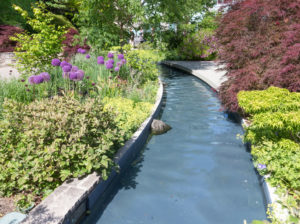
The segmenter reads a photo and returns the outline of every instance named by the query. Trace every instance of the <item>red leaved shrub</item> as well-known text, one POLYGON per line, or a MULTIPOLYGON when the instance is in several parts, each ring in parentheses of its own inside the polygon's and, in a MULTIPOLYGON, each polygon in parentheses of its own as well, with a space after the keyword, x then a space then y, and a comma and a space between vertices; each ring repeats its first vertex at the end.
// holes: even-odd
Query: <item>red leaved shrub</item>
POLYGON ((10 52, 14 51, 14 47, 16 46, 17 42, 10 40, 10 37, 17 33, 23 32, 23 29, 14 26, 6 25, 0 25, 0 52, 10 52))
POLYGON ((65 36, 67 38, 62 42, 63 46, 63 56, 66 58, 70 58, 77 53, 78 48, 80 48, 88 50, 91 48, 84 42, 84 45, 80 45, 79 42, 79 38, 76 38, 76 35, 79 35, 79 32, 76 30, 72 28, 70 28, 65 36), (76 43, 77 42, 79 43, 76 43))
POLYGON ((228 80, 220 87, 220 98, 227 109, 231 111, 238 111, 239 109, 236 96, 239 91, 244 90, 265 89, 271 86, 275 86, 289 89, 291 91, 300 91, 300 0, 245 0, 231 6, 227 12, 220 20, 220 25, 217 31, 216 37, 218 38, 219 52, 219 57, 222 63, 226 63, 226 67, 228 80))

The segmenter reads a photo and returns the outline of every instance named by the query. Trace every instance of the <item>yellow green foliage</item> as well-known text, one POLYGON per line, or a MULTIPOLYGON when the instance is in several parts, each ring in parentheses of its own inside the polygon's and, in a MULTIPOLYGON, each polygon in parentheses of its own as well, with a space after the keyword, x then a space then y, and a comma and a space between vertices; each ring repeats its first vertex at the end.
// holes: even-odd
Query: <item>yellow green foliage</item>
POLYGON ((247 113, 253 114, 270 111, 272 112, 279 111, 285 111, 300 110, 300 93, 294 92, 290 92, 289 90, 272 86, 265 90, 243 91, 238 92, 238 98, 239 106, 247 113))
POLYGON ((121 130, 125 131, 125 139, 129 139, 132 135, 140 126, 145 119, 150 115, 153 104, 151 104, 147 102, 138 102, 136 103, 132 100, 124 98, 105 98, 103 99, 104 105, 104 110, 115 114, 115 120, 117 124, 117 125, 121 130))
POLYGON ((26 32, 17 34, 13 37, 11 39, 18 42, 15 52, 17 60, 17 64, 20 71, 27 76, 39 72, 45 71, 51 64, 51 60, 56 57, 62 50, 62 42, 64 39, 63 37, 66 32, 65 27, 59 26, 55 26, 52 22, 56 19, 55 15, 50 12, 46 11, 45 6, 40 3, 38 7, 32 7, 33 12, 34 16, 32 18, 27 14, 29 13, 21 8, 21 7, 14 5, 14 9, 21 14, 26 21, 32 28, 34 32, 30 34, 26 32))
POLYGON ((259 170, 261 175, 269 174, 268 182, 273 186, 277 187, 282 192, 283 198, 281 202, 290 212, 290 220, 297 220, 289 223, 298 223, 300 219, 300 93, 290 92, 288 90, 275 87, 271 87, 266 90, 258 91, 242 91, 238 93, 238 99, 240 107, 250 116, 251 125, 246 129, 244 140, 252 143, 252 149, 251 153, 256 164, 263 164, 267 167, 259 170))

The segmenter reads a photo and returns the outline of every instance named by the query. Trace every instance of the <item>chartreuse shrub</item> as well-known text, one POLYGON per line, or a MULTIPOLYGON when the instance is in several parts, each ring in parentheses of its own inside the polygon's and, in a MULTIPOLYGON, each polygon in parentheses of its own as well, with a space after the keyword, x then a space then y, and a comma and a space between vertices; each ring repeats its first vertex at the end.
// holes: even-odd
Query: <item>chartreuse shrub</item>
POLYGON ((130 78, 137 86, 144 83, 149 80, 152 81, 157 79, 158 75, 157 62, 161 61, 164 57, 158 52, 160 51, 152 50, 146 50, 141 49, 137 50, 131 50, 127 52, 126 57, 128 64, 130 67, 130 78))
POLYGON ((34 16, 30 17, 27 11, 23 10, 21 7, 14 5, 14 9, 19 12, 26 21, 31 27, 33 29, 33 33, 26 32, 18 34, 10 39, 18 42, 18 46, 15 48, 18 68, 24 75, 28 76, 36 73, 45 71, 50 65, 52 59, 57 57, 62 50, 62 42, 64 39, 64 35, 66 32, 65 28, 61 26, 55 26, 52 22, 54 19, 54 15, 50 12, 46 11, 44 4, 38 4, 38 6, 32 8, 34 16))
POLYGON ((281 202, 285 207, 289 209, 291 223, 298 223, 300 216, 300 94, 276 87, 270 87, 266 90, 258 91, 242 91, 237 94, 239 105, 250 117, 251 124, 246 130, 244 140, 252 143, 252 155, 259 172, 263 175, 269 175, 268 182, 273 186, 277 187, 282 200, 281 202))
POLYGON ((97 170, 105 180, 107 178, 111 169, 114 165, 113 159, 116 152, 124 141, 124 131, 120 129, 111 113, 104 110, 103 105, 98 98, 88 98, 82 102, 77 100, 72 96, 66 95, 61 97, 55 96, 51 99, 45 99, 33 102, 27 105, 13 100, 6 100, 3 105, 3 117, 0 121, 0 195, 9 196, 13 194, 23 193, 44 196, 48 192, 53 190, 68 178, 75 177, 79 177, 90 173, 97 170))
POLYGON ((118 127, 125 132, 125 136, 126 140, 130 138, 135 131, 139 128, 142 123, 150 114, 153 104, 151 104, 147 102, 139 102, 135 103, 133 100, 122 98, 104 98, 103 101, 105 105, 103 110, 111 112, 116 115, 115 116, 115 120, 117 124, 118 127))

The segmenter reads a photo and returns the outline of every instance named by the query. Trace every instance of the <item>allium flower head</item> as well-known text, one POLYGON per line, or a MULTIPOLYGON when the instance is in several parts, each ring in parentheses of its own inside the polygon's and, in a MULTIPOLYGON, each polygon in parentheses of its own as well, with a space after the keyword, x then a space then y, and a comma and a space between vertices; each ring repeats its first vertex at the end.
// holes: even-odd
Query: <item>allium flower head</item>
POLYGON ((68 62, 64 61, 63 60, 60 64, 61 67, 63 67, 67 65, 70 65, 68 62))
POLYGON ((39 84, 43 82, 44 82, 44 78, 40 75, 36 75, 38 76, 35 76, 33 80, 34 82, 34 84, 39 84))
POLYGON ((52 60, 51 64, 54 66, 60 66, 61 62, 59 59, 56 58, 52 60))
POLYGON ((86 58, 89 59, 90 57, 89 53, 88 55, 87 53, 86 58))
POLYGON ((121 60, 122 64, 126 64, 126 59, 123 59, 121 60))
POLYGON ((119 67, 115 67, 115 69, 113 69, 117 72, 121 69, 119 67))
POLYGON ((117 67, 121 67, 122 66, 122 62, 120 61, 121 62, 117 62, 116 65, 117 67))
POLYGON ((44 80, 46 82, 50 81, 50 77, 49 73, 45 72, 41 72, 43 73, 40 73, 40 75, 44 80))
POLYGON ((72 66, 71 65, 67 65, 63 67, 62 66, 62 70, 65 72, 70 72, 72 68, 72 66))
POLYGON ((28 78, 28 82, 32 85, 35 84, 34 81, 34 77, 36 76, 31 76, 28 78))
POLYGON ((106 61, 105 65, 107 69, 112 69, 114 67, 113 63, 112 63, 108 61, 106 61))
POLYGON ((83 70, 79 70, 75 73, 77 73, 77 80, 83 80, 84 76, 84 74, 85 74, 83 70))
POLYGON ((107 56, 109 58, 113 58, 114 56, 114 54, 110 52, 109 52, 107 56))
POLYGON ((104 58, 103 56, 99 56, 98 55, 97 60, 101 61, 105 59, 104 58))
POLYGON ((119 60, 124 59, 124 55, 122 54, 118 54, 118 58, 119 60))
POLYGON ((262 170, 267 168, 265 164, 258 164, 257 167, 258 169, 262 170))
POLYGON ((87 53, 86 52, 86 50, 81 48, 78 48, 77 52, 83 54, 87 53))
POLYGON ((104 60, 97 60, 97 63, 100 64, 104 64, 104 60))
POLYGON ((107 59, 107 63, 115 64, 113 63, 116 62, 112 59, 109 59, 108 61, 107 59))
POLYGON ((74 72, 78 71, 79 70, 77 66, 72 66, 72 67, 71 71, 74 72))

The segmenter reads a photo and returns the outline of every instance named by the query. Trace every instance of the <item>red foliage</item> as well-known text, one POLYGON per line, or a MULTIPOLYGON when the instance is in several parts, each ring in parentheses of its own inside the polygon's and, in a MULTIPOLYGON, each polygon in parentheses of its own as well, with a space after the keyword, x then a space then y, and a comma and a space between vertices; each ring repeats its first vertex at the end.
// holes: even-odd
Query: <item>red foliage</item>
POLYGON ((228 80, 221 86, 220 95, 222 102, 228 110, 235 111, 239 111, 236 95, 240 90, 266 89, 270 86, 275 86, 289 89, 291 91, 300 91, 300 0, 245 0, 231 6, 227 13, 221 18, 220 25, 217 31, 217 35, 219 48, 219 56, 222 62, 226 63, 226 67, 228 80))
POLYGON ((65 35, 66 39, 62 42, 63 44, 63 55, 65 58, 69 58, 76 54, 79 47, 80 48, 88 50, 91 48, 84 42, 84 45, 76 44, 74 46, 74 42, 79 42, 79 38, 74 37, 77 35, 79 35, 79 32, 76 30, 72 28, 70 29, 69 29, 67 34, 65 35))
POLYGON ((10 37, 17 33, 23 32, 24 31, 20 28, 8 25, 0 25, 0 52, 10 52, 14 51, 14 47, 16 46, 17 42, 13 41, 9 39, 10 37))

